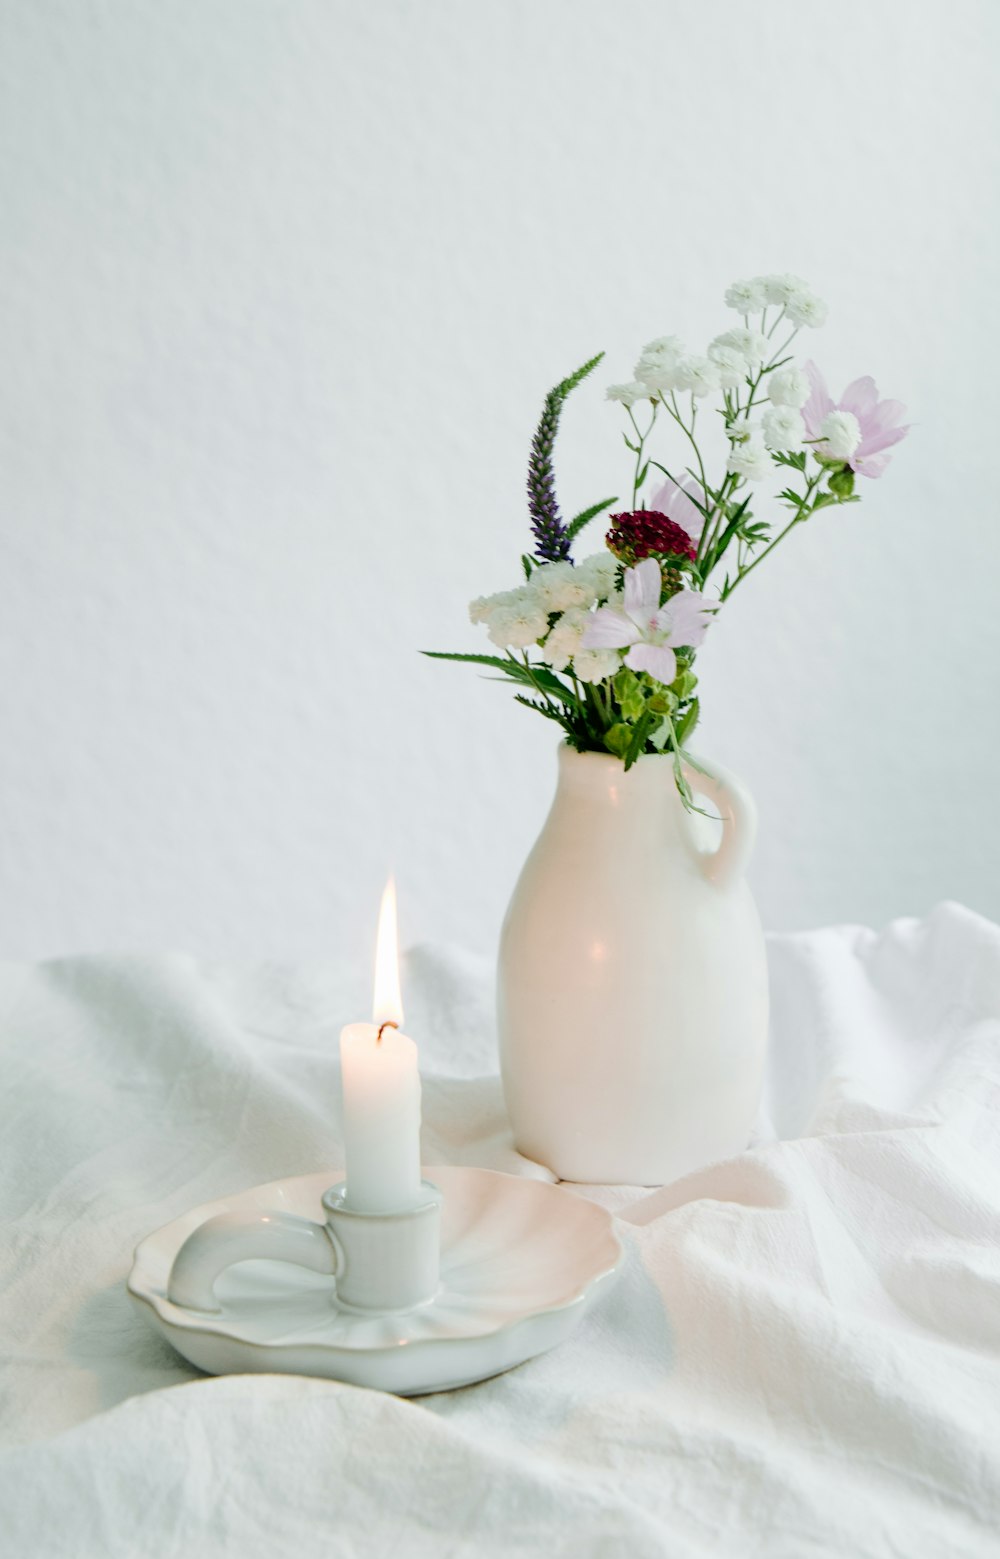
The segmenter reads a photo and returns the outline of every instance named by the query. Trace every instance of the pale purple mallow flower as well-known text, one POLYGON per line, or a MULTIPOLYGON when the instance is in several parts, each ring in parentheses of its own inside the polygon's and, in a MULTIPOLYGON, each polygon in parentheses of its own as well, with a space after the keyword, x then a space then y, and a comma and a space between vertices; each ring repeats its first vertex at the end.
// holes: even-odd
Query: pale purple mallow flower
POLYGON ((832 400, 820 371, 814 362, 809 361, 804 366, 812 390, 801 410, 810 441, 824 438, 823 425, 832 412, 844 412, 856 419, 860 433, 860 440, 847 462, 854 471, 871 478, 881 477, 891 458, 885 451, 900 441, 909 430, 909 425, 899 425, 906 408, 900 401, 886 399, 880 401, 874 380, 869 375, 858 378, 849 385, 837 404, 832 400))
POLYGON ((647 672, 661 683, 670 684, 676 677, 675 647, 700 645, 711 621, 709 600, 699 592, 683 589, 660 607, 662 577, 659 563, 651 557, 625 571, 623 611, 608 606, 600 608, 589 618, 582 641, 586 649, 628 649, 624 663, 635 672, 647 672))
POLYGON ((698 505, 705 506, 705 495, 700 483, 690 476, 685 476, 679 484, 668 477, 647 502, 648 509, 666 516, 679 525, 695 540, 699 539, 704 526, 704 512, 698 505))

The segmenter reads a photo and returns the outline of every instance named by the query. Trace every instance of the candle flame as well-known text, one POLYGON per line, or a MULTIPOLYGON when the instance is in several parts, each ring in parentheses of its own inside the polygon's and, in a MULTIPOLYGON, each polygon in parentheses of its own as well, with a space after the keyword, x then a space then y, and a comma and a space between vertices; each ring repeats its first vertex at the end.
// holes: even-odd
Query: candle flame
POLYGON ((373 1020, 376 1025, 401 1024, 403 1017, 399 975, 396 893, 394 879, 391 875, 383 892, 379 914, 375 966, 373 1010, 373 1020))

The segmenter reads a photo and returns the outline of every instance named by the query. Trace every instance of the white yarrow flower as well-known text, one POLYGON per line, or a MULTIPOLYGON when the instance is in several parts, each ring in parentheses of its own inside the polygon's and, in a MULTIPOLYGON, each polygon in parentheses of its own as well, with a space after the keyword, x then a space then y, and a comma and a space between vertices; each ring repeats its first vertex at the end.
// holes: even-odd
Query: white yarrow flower
POLYGON ((573 656, 573 670, 578 679, 586 683, 600 682, 612 676, 619 670, 622 663, 620 654, 616 650, 604 649, 581 649, 573 656))
POLYGON ((608 550, 590 555, 577 564, 577 571, 586 577, 593 588, 597 601, 603 601, 614 591, 619 565, 618 560, 608 550))
POLYGON ((675 382, 678 389, 689 392, 696 397, 705 396, 720 387, 720 372, 718 366, 708 356, 693 356, 682 360, 675 370, 675 382))
POLYGON ((773 405, 800 409, 809 398, 810 390, 809 380, 804 372, 794 364, 777 370, 769 376, 767 382, 769 399, 773 405))
POLYGON ((538 565, 533 571, 528 586, 539 603, 547 613, 561 612, 574 607, 588 607, 596 600, 596 592, 591 578, 566 560, 538 565))
POLYGON ((769 450, 784 452, 801 449, 806 433, 805 424, 800 412, 793 407, 777 406, 765 412, 762 422, 764 443, 769 450))
POLYGON ((470 621, 474 624, 488 624, 498 612, 508 610, 526 599, 530 588, 523 584, 513 589, 494 593, 490 595, 476 598, 469 606, 470 621))
POLYGON ((861 441, 861 429, 857 418, 853 413, 840 410, 834 410, 828 414, 821 424, 819 431, 823 442, 816 446, 816 452, 828 459, 846 461, 855 453, 861 441))
POLYGON ((639 380, 633 382, 609 385, 606 391, 606 399, 610 401, 619 402, 627 407, 631 407, 641 400, 651 399, 653 393, 649 385, 639 380))
POLYGON ((733 283, 726 291, 724 299, 726 306, 744 315, 761 312, 766 300, 764 290, 763 278, 758 278, 733 283))
POLYGON ((736 444, 732 447, 727 463, 727 471, 751 481, 762 480, 771 470, 770 457, 764 444, 758 438, 751 438, 748 442, 736 444))
POLYGON ((576 608, 564 613, 550 631, 542 647, 542 652, 546 662, 555 671, 563 671, 581 647, 584 631, 590 616, 589 612, 576 608))
POLYGON ((543 603, 529 583, 519 588, 490 598, 492 609, 486 621, 489 639, 500 648, 526 648, 535 643, 547 632, 548 616, 543 603))

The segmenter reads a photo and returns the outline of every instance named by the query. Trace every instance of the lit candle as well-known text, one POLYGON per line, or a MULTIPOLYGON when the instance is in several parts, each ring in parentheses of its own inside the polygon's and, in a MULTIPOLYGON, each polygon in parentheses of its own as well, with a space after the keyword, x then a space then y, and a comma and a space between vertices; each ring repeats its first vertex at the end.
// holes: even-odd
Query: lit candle
POLYGON ((395 886, 391 877, 382 896, 376 950, 373 1022, 346 1025, 340 1036, 345 1161, 346 1205, 357 1212, 390 1212, 414 1205, 421 1197, 420 1143, 420 1085, 416 1045, 398 1029, 403 1017, 399 980, 395 886))

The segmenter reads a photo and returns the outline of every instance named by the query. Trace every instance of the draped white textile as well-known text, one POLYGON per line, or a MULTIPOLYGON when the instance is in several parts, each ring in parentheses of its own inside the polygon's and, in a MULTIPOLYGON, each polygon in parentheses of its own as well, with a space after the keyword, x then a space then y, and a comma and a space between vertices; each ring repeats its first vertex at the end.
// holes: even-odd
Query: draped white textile
MULTIPOLYGON (((202 1378, 141 1322, 123 1292, 134 1243, 196 1202, 272 1178, 337 1167, 337 1026, 366 1012, 366 972, 217 968, 184 956, 79 959, 0 969, 2 1269, 0 1273, 0 1551, 14 1559, 292 1555, 299 1559, 629 1556, 996 1556, 1000 1538, 1000 930, 958 906, 944 904, 924 921, 898 920, 881 934, 849 927, 770 939, 774 1044, 760 1127, 751 1150, 659 1191, 585 1190, 618 1212, 631 1257, 620 1287, 563 1348, 483 1385, 410 1402, 324 1381, 277 1376, 202 1378)), ((454 950, 418 948, 406 959, 407 1028, 420 1042, 425 1080, 425 1159, 527 1171, 510 1146, 495 1069, 489 966, 454 950)))

